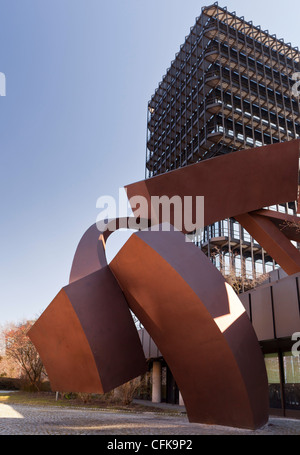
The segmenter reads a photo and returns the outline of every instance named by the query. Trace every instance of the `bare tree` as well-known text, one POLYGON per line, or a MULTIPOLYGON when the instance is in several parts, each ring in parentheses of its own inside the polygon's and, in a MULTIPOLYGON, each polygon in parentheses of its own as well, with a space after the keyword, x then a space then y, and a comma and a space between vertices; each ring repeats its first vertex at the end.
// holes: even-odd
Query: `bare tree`
POLYGON ((32 325, 32 322, 28 321, 19 325, 12 326, 4 332, 6 353, 7 358, 12 360, 20 369, 21 373, 27 380, 33 389, 39 390, 42 378, 47 376, 43 364, 37 351, 27 335, 28 331, 32 325))
POLYGON ((133 400, 136 393, 144 388, 145 388, 145 375, 136 378, 126 383, 114 390, 114 397, 124 405, 128 405, 132 403, 133 400))
POLYGON ((233 257, 230 257, 230 262, 231 263, 227 264, 222 254, 218 248, 215 249, 211 257, 215 258, 218 257, 219 261, 220 270, 226 281, 234 290, 238 295, 244 292, 246 292, 257 287, 258 286, 263 284, 267 281, 269 276, 267 273, 263 274, 259 274, 255 273, 254 276, 249 277, 246 272, 245 261, 241 259, 241 269, 239 273, 237 273, 235 268, 233 265, 233 257))
POLYGON ((286 229, 292 229, 297 233, 299 234, 300 232, 300 219, 299 217, 299 222, 293 221, 289 221, 285 220, 280 226, 280 228, 283 232, 286 229))

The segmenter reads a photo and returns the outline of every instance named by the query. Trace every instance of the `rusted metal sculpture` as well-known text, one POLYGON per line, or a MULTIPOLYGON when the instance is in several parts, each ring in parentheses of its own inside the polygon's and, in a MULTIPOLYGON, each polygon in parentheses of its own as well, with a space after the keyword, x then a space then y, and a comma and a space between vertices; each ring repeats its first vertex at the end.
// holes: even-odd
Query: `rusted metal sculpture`
POLYGON ((95 224, 84 234, 76 250, 69 279, 70 283, 61 290, 28 333, 30 338, 36 346, 46 368, 50 381, 52 390, 94 393, 105 393, 146 372, 147 366, 143 351, 137 331, 127 303, 121 290, 106 261, 105 252, 105 233, 99 231, 95 224))
MULTIPOLYGON (((150 200, 155 196, 166 196, 170 199, 175 196, 179 196, 183 200, 185 196, 205 196, 205 214, 204 225, 208 226, 216 222, 229 218, 234 218, 238 215, 247 213, 277 204, 296 201, 298 197, 299 151, 299 140, 289 142, 245 150, 214 158, 126 186, 127 193, 129 201, 136 195, 144 196, 148 203, 148 210, 144 214, 139 208, 139 214, 144 218, 153 217, 153 205, 150 200)), ((155 221, 159 224, 169 220, 163 219, 163 214, 156 214, 155 221)), ((136 208, 132 207, 135 214, 136 208)))
POLYGON ((116 276, 130 307, 144 325, 163 355, 175 378, 183 397, 189 418, 193 422, 224 425, 245 428, 258 428, 268 421, 268 389, 264 361, 252 326, 244 308, 235 293, 205 255, 192 244, 186 244, 184 235, 178 232, 160 232, 142 231, 133 235, 109 265, 116 276))
MULTIPOLYGON (((109 226, 101 233, 95 224, 85 233, 76 251, 70 276, 70 283, 58 295, 29 332, 29 336, 36 346, 47 369, 53 390, 106 392, 145 372, 146 364, 139 338, 128 308, 135 313, 156 343, 170 367, 184 399, 190 421, 254 429, 263 426, 268 421, 268 387, 263 357, 255 334, 240 300, 218 271, 197 247, 184 241, 184 233, 144 230, 133 235, 108 266, 105 255, 105 243, 111 232, 109 226)), ((300 252, 290 244, 290 239, 298 240, 299 232, 291 223, 287 229, 280 228, 281 216, 262 209, 267 206, 298 199, 299 141, 286 143, 244 151, 209 160, 127 187, 128 197, 143 195, 151 206, 151 196, 205 196, 205 225, 230 217, 236 218, 282 266, 290 274, 300 272, 300 252)), ((164 223, 163 215, 155 213, 157 225, 164 223)), ((150 223, 150 211, 141 214, 150 223)), ((298 219, 294 216, 293 221, 298 226, 298 219)))

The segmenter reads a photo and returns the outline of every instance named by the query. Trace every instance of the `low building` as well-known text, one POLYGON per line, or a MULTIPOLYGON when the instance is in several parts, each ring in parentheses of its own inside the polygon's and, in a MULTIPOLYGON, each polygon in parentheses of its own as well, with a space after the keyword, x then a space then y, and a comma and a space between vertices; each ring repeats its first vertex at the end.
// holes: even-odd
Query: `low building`
MULTIPOLYGON (((289 276, 279 269, 269 274, 268 282, 239 296, 252 323, 261 347, 264 356, 269 382, 270 414, 275 415, 296 418, 300 418, 300 346, 298 350, 299 355, 295 356, 292 352, 297 340, 293 339, 293 335, 300 332, 300 274, 289 276)), ((145 355, 149 363, 149 391, 144 398, 150 399, 154 402, 163 402, 184 405, 179 390, 172 374, 161 353, 145 329, 141 329, 139 333, 145 355)), ((218 373, 216 364, 216 375, 218 373)))

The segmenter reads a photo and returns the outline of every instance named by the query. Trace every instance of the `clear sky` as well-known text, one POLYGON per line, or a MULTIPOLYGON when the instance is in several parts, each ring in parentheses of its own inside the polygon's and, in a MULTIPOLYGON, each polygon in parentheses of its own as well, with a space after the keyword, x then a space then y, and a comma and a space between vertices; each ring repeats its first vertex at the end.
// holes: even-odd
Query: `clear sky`
MULTIPOLYGON (((0 98, 0 191, 1 196, 0 253, 0 324, 35 318, 44 310, 62 287, 67 284, 73 256, 79 240, 87 228, 95 222, 99 211, 95 206, 99 196, 110 195, 117 197, 119 188, 144 178, 146 131, 147 103, 201 11, 201 7, 211 3, 197 0, 0 0, 0 71, 6 74, 7 96, 0 98)), ((300 46, 299 1, 254 0, 250 1, 228 0, 218 3, 259 25, 296 46, 300 46)))

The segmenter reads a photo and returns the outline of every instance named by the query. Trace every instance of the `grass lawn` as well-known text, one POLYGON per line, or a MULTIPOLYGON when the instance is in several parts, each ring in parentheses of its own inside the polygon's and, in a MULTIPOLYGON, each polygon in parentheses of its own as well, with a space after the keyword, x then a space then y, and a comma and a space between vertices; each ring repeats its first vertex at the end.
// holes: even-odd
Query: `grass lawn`
POLYGON ((32 392, 18 391, 10 392, 0 391, 0 404, 17 404, 43 406, 73 407, 80 407, 106 410, 118 412, 118 411, 127 412, 151 412, 167 414, 178 414, 178 410, 167 409, 163 409, 156 407, 150 407, 145 405, 134 403, 127 405, 117 402, 106 400, 100 395, 94 395, 87 400, 74 395, 60 396, 57 401, 55 392, 32 392))

